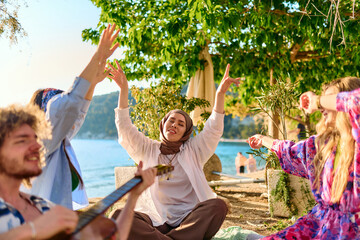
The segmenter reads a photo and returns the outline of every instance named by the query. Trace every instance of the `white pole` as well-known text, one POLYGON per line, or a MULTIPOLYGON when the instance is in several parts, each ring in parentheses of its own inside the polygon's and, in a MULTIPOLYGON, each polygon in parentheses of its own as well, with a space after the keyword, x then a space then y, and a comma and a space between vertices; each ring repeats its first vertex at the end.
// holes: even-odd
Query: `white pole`
POLYGON ((265 179, 239 179, 235 180, 227 180, 213 181, 209 181, 208 184, 210 186, 216 186, 233 185, 239 184, 256 183, 265 183, 265 179))

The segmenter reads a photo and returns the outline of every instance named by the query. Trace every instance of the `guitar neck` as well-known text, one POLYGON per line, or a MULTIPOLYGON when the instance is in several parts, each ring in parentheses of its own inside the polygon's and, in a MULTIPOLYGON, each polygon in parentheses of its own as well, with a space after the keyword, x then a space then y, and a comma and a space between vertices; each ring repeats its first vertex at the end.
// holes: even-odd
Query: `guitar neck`
POLYGON ((79 216, 79 221, 74 233, 78 232, 94 219, 98 216, 102 214, 112 205, 121 198, 132 189, 140 183, 143 181, 140 177, 134 177, 109 195, 98 202, 88 210, 86 212, 82 212, 79 216))
MULTIPOLYGON (((98 202, 87 211, 83 212, 79 215, 79 221, 77 226, 73 234, 75 234, 80 231, 88 224, 98 216, 102 214, 112 205, 121 198, 132 189, 140 183, 142 182, 142 178, 136 176, 117 189, 109 195, 98 202)), ((170 165, 158 165, 153 168, 157 168, 157 176, 165 174, 169 174, 175 168, 170 165)))

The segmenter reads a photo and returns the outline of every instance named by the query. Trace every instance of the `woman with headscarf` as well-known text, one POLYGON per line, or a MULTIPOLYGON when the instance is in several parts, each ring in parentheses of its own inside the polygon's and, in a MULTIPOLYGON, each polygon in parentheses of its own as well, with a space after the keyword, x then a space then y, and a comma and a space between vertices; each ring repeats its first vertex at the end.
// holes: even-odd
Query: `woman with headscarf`
POLYGON ((217 232, 225 218, 227 211, 227 207, 224 201, 217 198, 215 193, 209 187, 202 169, 207 160, 213 155, 223 132, 224 110, 224 96, 232 82, 239 86, 239 78, 235 79, 229 77, 229 71, 230 65, 227 66, 224 77, 217 89, 214 108, 202 131, 194 137, 190 138, 193 128, 193 123, 188 114, 181 110, 171 110, 160 122, 160 141, 152 140, 139 131, 132 123, 129 115, 128 98, 128 82, 118 62, 116 68, 110 65, 112 79, 117 83, 120 88, 118 108, 115 109, 115 120, 118 131, 119 143, 124 147, 135 162, 143 160, 145 168, 159 164, 166 164, 174 166, 171 178, 161 181, 155 180, 154 184, 140 196, 136 209, 136 212, 129 239, 151 240, 156 239, 211 239, 217 232))
POLYGON ((300 107, 308 113, 312 113, 319 109, 322 113, 322 118, 317 125, 317 134, 297 143, 287 140, 275 140, 268 136, 256 135, 248 139, 249 145, 253 148, 267 147, 277 154, 282 168, 288 173, 301 177, 309 179, 317 205, 306 215, 298 219, 295 224, 279 232, 263 239, 360 239, 360 147, 360 78, 346 77, 334 81, 326 85, 321 96, 316 95, 312 92, 306 92, 300 96, 300 107))
POLYGON ((37 90, 33 95, 30 103, 38 106, 45 112, 46 118, 52 125, 52 139, 44 141, 46 165, 43 169, 42 174, 32 181, 32 188, 28 190, 22 186, 22 191, 45 198, 55 203, 66 207, 75 210, 85 207, 89 204, 82 179, 80 167, 70 141, 76 134, 82 125, 91 101, 95 87, 100 82, 110 73, 105 71, 106 65, 106 61, 118 47, 118 43, 112 46, 119 32, 115 30, 115 25, 109 26, 104 31, 100 40, 97 50, 89 63, 80 75, 75 80, 71 88, 67 91, 50 88, 37 90))

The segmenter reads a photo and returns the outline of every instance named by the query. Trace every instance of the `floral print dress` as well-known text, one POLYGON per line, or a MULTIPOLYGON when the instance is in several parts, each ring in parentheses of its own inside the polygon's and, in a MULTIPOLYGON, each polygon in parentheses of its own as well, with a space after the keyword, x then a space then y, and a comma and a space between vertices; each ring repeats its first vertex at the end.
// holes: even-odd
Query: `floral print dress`
MULTIPOLYGON (((298 219, 295 224, 273 235, 265 237, 264 239, 360 239, 360 232, 359 228, 360 222, 360 140, 360 88, 351 92, 342 92, 337 95, 336 102, 336 107, 338 111, 347 112, 352 126, 352 135, 356 142, 355 149, 355 158, 349 169, 348 183, 344 192, 339 202, 335 204, 331 202, 331 188, 333 180, 333 167, 336 149, 326 161, 321 177, 319 190, 313 188, 312 192, 315 198, 317 205, 306 215, 298 219)), ((315 170, 313 165, 313 161, 316 154, 315 141, 316 136, 313 136, 308 139, 297 143, 285 140, 276 140, 273 144, 272 149, 277 155, 284 171, 297 176, 309 179, 312 185, 315 179, 315 170)))

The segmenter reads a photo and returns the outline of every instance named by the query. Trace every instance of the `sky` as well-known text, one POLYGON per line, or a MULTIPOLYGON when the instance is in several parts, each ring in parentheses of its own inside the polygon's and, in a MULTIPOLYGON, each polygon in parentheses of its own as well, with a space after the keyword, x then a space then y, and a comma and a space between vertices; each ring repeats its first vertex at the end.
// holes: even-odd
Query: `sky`
MULTIPOLYGON (((22 6, 19 11, 19 20, 28 35, 27 37, 18 39, 18 43, 11 45, 8 39, 0 38, 0 108, 13 103, 25 104, 29 101, 34 91, 40 88, 46 88, 50 87, 66 90, 71 86, 76 76, 78 76, 87 64, 97 48, 89 42, 83 42, 81 36, 82 30, 89 28, 96 28, 99 19, 100 9, 96 8, 90 0, 26 0, 28 7, 22 6)), ((97 85, 94 95, 99 95, 119 90, 117 84, 106 79, 97 85)), ((121 58, 121 52, 118 48, 111 58, 121 58)), ((135 83, 139 86, 147 86, 147 83, 135 83)))

